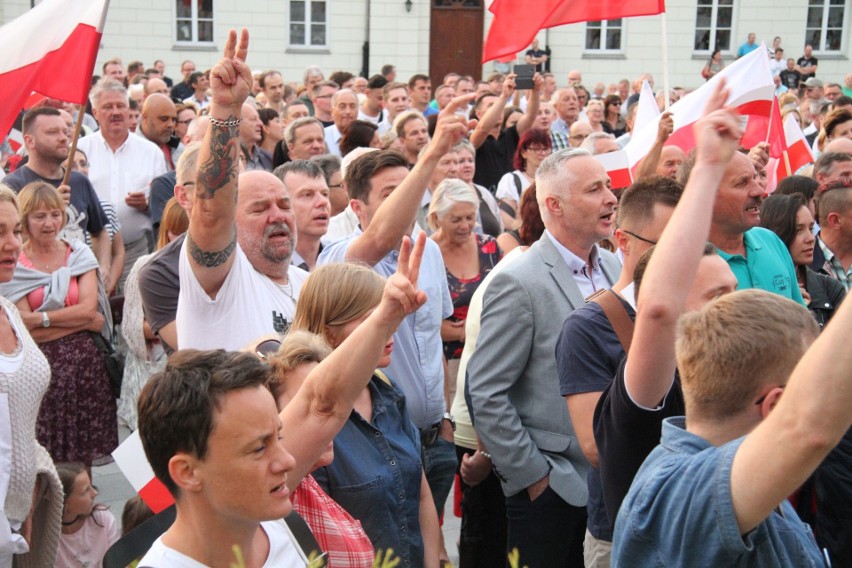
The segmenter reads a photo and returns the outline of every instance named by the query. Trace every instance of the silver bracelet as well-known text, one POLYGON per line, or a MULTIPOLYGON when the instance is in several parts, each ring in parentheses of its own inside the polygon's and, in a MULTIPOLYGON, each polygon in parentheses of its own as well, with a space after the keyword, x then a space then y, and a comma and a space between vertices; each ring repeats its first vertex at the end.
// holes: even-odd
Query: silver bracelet
POLYGON ((490 460, 492 460, 492 457, 490 453, 486 451, 482 450, 478 450, 479 453, 486 458, 490 460))
POLYGON ((229 128, 238 126, 241 122, 241 118, 234 118, 227 120, 222 120, 216 119, 211 116, 208 116, 211 125, 222 128, 229 128))

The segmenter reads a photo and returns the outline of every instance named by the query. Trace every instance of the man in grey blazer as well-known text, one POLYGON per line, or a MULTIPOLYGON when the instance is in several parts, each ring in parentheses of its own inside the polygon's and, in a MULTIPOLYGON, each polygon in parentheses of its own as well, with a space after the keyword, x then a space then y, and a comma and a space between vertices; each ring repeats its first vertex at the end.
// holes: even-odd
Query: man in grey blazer
POLYGON ((546 232, 528 251, 495 277, 485 294, 478 345, 467 370, 474 426, 491 459, 507 499, 508 549, 519 548, 521 564, 532 568, 583 565, 582 546, 586 512, 588 464, 576 439, 565 404, 560 395, 554 348, 564 320, 570 312, 582 306, 585 298, 600 288, 608 288, 619 279, 620 266, 614 255, 597 247, 598 241, 614 233, 616 198, 610 190, 610 181, 603 166, 584 150, 562 150, 551 155, 541 165, 536 176, 537 198, 546 232))

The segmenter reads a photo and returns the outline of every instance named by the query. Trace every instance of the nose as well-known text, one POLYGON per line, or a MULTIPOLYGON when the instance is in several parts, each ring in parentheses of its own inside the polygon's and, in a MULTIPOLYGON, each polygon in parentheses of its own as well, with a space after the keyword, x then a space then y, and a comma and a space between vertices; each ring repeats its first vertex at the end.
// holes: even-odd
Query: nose
POLYGON ((289 472, 293 470, 295 466, 295 459, 284 447, 280 442, 276 444, 279 450, 279 454, 276 459, 272 460, 271 464, 275 472, 289 472))

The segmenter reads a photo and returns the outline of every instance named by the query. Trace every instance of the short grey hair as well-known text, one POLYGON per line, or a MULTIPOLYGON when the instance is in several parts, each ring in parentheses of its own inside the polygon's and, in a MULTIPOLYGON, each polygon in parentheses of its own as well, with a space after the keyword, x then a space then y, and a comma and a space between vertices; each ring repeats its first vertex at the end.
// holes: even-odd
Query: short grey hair
POLYGON ((310 116, 306 116, 295 120, 288 125, 285 130, 284 137, 286 143, 291 144, 295 143, 296 131, 300 128, 309 124, 318 124, 323 131, 324 129, 322 122, 317 118, 310 116))
POLYGON ((571 175, 564 169, 564 164, 570 160, 582 156, 592 157, 592 153, 584 149, 564 149, 553 153, 542 161, 536 173, 535 179, 536 183, 536 197, 543 215, 545 211, 544 203, 546 197, 560 194, 562 188, 566 187, 572 183, 571 175))
POLYGON ((468 138, 463 138, 453 147, 453 151, 460 152, 463 150, 469 151, 475 160, 476 154, 476 149, 468 138))
POLYGON ((332 154, 322 154, 310 158, 311 161, 316 163, 323 172, 327 184, 330 184, 331 177, 337 172, 341 170, 341 158, 332 154))
POLYGON ((355 100, 356 106, 359 101, 356 93, 350 89, 342 89, 337 91, 332 95, 331 102, 332 107, 335 107, 340 96, 344 94, 349 94, 353 96, 355 100))
POLYGON ((589 152, 593 155, 595 155, 596 141, 602 139, 610 139, 615 140, 615 136, 609 133, 603 132, 594 132, 586 137, 580 146, 580 148, 585 150, 589 152))
POLYGON ((299 159, 287 162, 275 168, 272 173, 284 183, 287 173, 301 174, 313 179, 326 179, 322 169, 317 163, 310 160, 299 159))
POLYGON ((449 212, 453 206, 459 203, 468 203, 472 205, 478 210, 479 204, 479 198, 472 188, 468 184, 461 180, 456 178, 449 178, 442 181, 434 191, 431 200, 428 213, 428 219, 429 227, 434 231, 438 229, 436 220, 445 217, 449 212))
POLYGON ((177 162, 175 170, 176 176, 176 185, 182 185, 191 182, 195 182, 197 177, 197 170, 200 153, 201 142, 193 142, 186 146, 177 162))
POLYGON ((124 97, 125 102, 129 104, 129 96, 127 90, 122 83, 110 77, 104 77, 98 81, 89 93, 89 100, 92 106, 93 107, 97 107, 101 95, 108 92, 114 92, 119 93, 124 97))
POLYGON ((319 66, 315 65, 311 65, 306 68, 303 77, 303 84, 307 86, 308 79, 315 76, 319 76, 324 78, 324 74, 322 70, 319 66))

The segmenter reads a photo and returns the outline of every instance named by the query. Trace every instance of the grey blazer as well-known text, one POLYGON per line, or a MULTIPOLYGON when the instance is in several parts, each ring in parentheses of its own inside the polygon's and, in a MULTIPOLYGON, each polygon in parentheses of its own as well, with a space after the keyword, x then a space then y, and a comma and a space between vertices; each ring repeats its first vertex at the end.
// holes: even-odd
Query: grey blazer
MULTIPOLYGON (((557 339, 567 315, 584 304, 584 298, 567 266, 546 233, 529 250, 494 277, 484 294, 481 327, 476 350, 468 363, 467 379, 475 430, 492 457, 496 473, 501 480, 504 493, 509 496, 519 493, 549 473, 549 484, 568 504, 585 507, 588 496, 586 476, 589 465, 576 439, 564 399, 560 394, 555 353, 557 339)), ((611 252, 600 250, 603 271, 610 283, 615 283, 620 272, 620 263, 611 252)))

